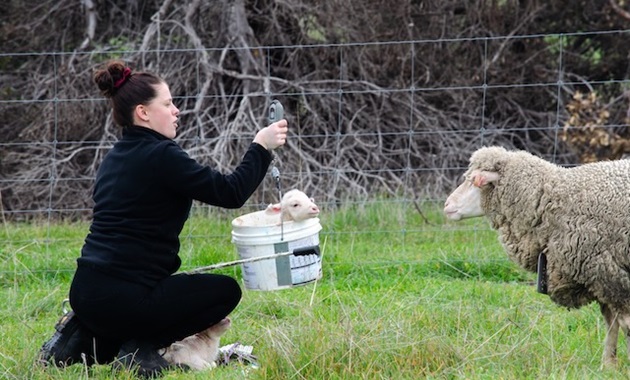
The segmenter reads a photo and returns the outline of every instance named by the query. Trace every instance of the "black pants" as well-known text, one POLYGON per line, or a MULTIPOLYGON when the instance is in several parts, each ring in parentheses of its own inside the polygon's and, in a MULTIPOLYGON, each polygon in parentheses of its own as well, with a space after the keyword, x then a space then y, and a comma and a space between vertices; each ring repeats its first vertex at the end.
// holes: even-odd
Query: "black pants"
POLYGON ((109 276, 91 268, 80 267, 75 274, 70 291, 70 303, 78 319, 99 338, 113 342, 122 342, 132 339, 140 339, 150 342, 158 347, 165 347, 176 341, 201 331, 225 318, 239 304, 242 294, 239 284, 232 277, 215 274, 177 274, 164 279, 155 286, 151 287, 109 276))

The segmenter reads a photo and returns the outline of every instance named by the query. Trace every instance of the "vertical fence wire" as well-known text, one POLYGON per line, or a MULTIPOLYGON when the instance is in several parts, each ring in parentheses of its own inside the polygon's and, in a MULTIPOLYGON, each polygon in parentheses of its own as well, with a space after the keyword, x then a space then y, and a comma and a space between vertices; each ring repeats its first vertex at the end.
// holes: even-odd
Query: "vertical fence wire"
POLYGON ((556 116, 555 121, 553 126, 554 130, 554 142, 553 146, 554 150, 552 156, 553 163, 557 158, 557 152, 558 142, 560 130, 562 102, 562 95, 561 97, 563 82, 563 73, 564 67, 563 63, 564 45, 564 37, 561 33, 558 44, 558 67, 557 69, 558 73, 558 77, 556 91, 556 96, 557 100, 556 107, 556 116))

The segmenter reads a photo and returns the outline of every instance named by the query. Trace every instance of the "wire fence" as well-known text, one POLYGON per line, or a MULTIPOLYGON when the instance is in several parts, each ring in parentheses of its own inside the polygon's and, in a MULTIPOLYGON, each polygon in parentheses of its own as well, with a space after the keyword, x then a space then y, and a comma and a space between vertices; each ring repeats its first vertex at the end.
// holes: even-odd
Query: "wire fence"
MULTIPOLYGON (((491 37, 260 47, 268 58, 280 51, 299 51, 307 49, 334 50, 337 58, 336 69, 324 83, 292 80, 285 93, 270 88, 283 88, 283 79, 268 73, 261 90, 249 93, 250 102, 260 104, 257 122, 234 133, 208 135, 205 124, 227 124, 234 112, 217 106, 210 117, 201 119, 190 109, 182 109, 182 121, 178 141, 193 157, 225 171, 235 164, 234 159, 223 161, 212 158, 215 151, 207 146, 246 147, 257 127, 263 124, 265 104, 274 97, 294 104, 295 115, 288 114, 292 135, 285 153, 279 153, 276 163, 281 171, 283 188, 301 188, 314 196, 324 215, 342 205, 382 205, 417 211, 429 223, 421 224, 403 219, 400 223, 382 231, 346 231, 323 224, 323 235, 350 233, 364 235, 393 232, 401 235, 439 233, 442 229, 435 221, 449 189, 454 188, 470 154, 481 146, 495 144, 533 150, 544 158, 565 165, 579 165, 579 155, 571 153, 561 135, 569 128, 582 130, 585 125, 568 125, 567 100, 579 87, 594 92, 610 92, 611 87, 620 88, 616 105, 623 104, 630 81, 628 76, 595 80, 570 74, 565 66, 585 51, 572 50, 566 39, 608 37, 628 39, 630 30, 616 30, 542 35, 515 35, 491 37), (510 74, 509 69, 498 64, 504 50, 534 40, 546 44, 546 53, 556 57, 553 65, 536 54, 525 56, 522 65, 554 73, 555 80, 525 82, 510 74), (431 49, 447 51, 462 49, 474 50, 480 66, 461 70, 471 77, 466 82, 457 78, 434 78, 441 73, 425 71, 424 54, 431 49), (388 54, 399 53, 402 77, 385 85, 358 72, 347 71, 369 52, 371 57, 388 54), (527 119, 506 115, 505 120, 488 119, 489 109, 497 106, 497 100, 513 92, 528 94, 547 106, 545 110, 529 110, 527 119), (309 98, 335 99, 336 108, 323 128, 317 126, 317 117, 298 107, 310 104, 309 98), (389 99, 397 116, 395 128, 387 124, 388 113, 374 119, 374 106, 383 106, 389 99), (430 99, 469 99, 469 104, 441 104, 430 99), (457 93, 470 93, 475 97, 453 97, 457 93), (348 113, 349 104, 363 104, 348 113)), ((79 55, 91 55, 96 62, 112 56, 140 56, 160 69, 160 58, 169 55, 187 55, 191 58, 221 51, 190 49, 140 50, 73 52, 0 53, 0 60, 28 60, 45 57, 56 74, 44 93, 25 93, 3 96, 0 101, 3 112, 31 114, 33 108, 43 112, 41 126, 49 131, 45 139, 30 139, 29 134, 8 140, 0 136, 0 150, 4 156, 19 155, 24 162, 38 156, 36 177, 24 175, 30 168, 8 170, 0 165, 0 194, 3 198, 3 217, 14 220, 16 215, 30 215, 49 227, 46 234, 36 239, 38 245, 56 244, 50 230, 64 215, 90 214, 89 199, 84 207, 64 206, 64 198, 89 197, 95 171, 70 169, 78 165, 77 157, 92 150, 91 161, 81 163, 94 168, 116 139, 110 120, 103 120, 105 136, 94 136, 90 139, 73 139, 62 127, 71 118, 84 118, 75 111, 105 106, 106 100, 87 93, 83 96, 70 98, 63 95, 64 73, 59 67, 79 55), (26 190, 37 194, 35 203, 10 203, 26 190)), ((235 96, 228 93, 209 94, 199 87, 203 82, 200 67, 197 78, 191 78, 193 91, 173 99, 189 106, 204 100, 222 103, 235 96)), ((273 181, 269 177, 241 213, 258 210, 279 200, 273 181)), ((223 235, 197 235, 195 226, 189 226, 181 237, 185 244, 200 239, 225 239, 223 235)), ((627 121, 616 119, 596 127, 617 135, 628 126, 627 121)), ((224 212, 195 202, 193 213, 215 215, 224 212)), ((16 246, 34 240, 14 238, 10 243, 16 246)), ((593 50, 591 59, 607 59, 593 50)), ((258 80, 262 78, 242 76, 241 80, 258 80)), ((170 73, 176 76, 177 68, 170 68, 170 73)), ((228 218, 237 214, 226 212, 228 218)))

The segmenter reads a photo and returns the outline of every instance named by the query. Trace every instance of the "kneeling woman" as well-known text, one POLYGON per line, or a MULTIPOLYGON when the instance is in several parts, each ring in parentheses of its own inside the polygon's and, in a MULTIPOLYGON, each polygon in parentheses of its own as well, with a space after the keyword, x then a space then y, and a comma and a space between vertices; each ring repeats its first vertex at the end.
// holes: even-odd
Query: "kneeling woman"
POLYGON ((179 110, 173 103, 169 87, 163 79, 151 73, 132 71, 120 61, 112 61, 94 73, 93 79, 103 94, 111 100, 115 122, 122 127, 122 137, 104 158, 97 173, 93 196, 94 203, 93 218, 70 289, 70 301, 73 311, 63 317, 57 325, 55 335, 41 347, 40 358, 41 362, 67 365, 82 361, 83 353, 88 364, 114 362, 148 376, 158 375, 170 365, 157 352, 176 341, 206 329, 222 320, 237 306, 241 297, 241 287, 232 277, 215 274, 173 274, 180 268, 179 235, 188 217, 193 200, 225 208, 240 208, 264 179, 272 159, 270 151, 286 143, 287 120, 276 122, 259 131, 239 164, 232 173, 225 175, 198 163, 173 141, 177 132, 179 110))

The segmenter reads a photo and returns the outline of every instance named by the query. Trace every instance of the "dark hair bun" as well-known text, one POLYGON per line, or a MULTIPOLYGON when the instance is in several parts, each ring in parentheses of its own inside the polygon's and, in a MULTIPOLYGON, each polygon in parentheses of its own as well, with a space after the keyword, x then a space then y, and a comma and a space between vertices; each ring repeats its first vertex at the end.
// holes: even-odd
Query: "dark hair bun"
POLYGON ((115 83, 123 77, 126 65, 120 60, 109 61, 103 68, 95 70, 93 77, 94 81, 103 95, 108 98, 113 96, 116 92, 115 83))

